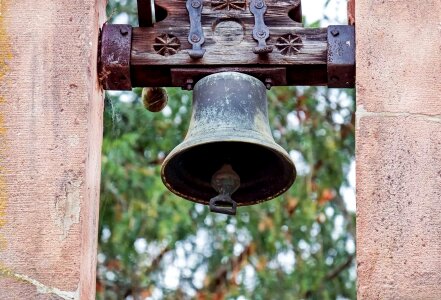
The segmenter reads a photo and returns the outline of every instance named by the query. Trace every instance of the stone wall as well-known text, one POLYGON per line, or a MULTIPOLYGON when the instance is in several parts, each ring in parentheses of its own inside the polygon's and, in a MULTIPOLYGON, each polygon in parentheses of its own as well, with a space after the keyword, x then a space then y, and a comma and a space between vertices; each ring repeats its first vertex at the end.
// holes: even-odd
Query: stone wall
POLYGON ((413 0, 409 1, 387 0, 356 0, 357 68, 357 249, 358 271, 358 299, 441 300, 441 0, 413 0))
POLYGON ((96 79, 96 59, 99 28, 105 17, 105 1, 96 0, 0 0, 0 225, 0 299, 94 299, 97 238, 103 99, 96 79))

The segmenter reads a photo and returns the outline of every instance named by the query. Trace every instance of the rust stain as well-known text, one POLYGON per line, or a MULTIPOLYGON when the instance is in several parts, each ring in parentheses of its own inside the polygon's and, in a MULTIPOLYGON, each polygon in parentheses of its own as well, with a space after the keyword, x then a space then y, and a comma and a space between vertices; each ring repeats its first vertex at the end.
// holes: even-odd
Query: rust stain
MULTIPOLYGON (((5 110, 1 108, 6 104, 2 94, 0 94, 0 230, 4 227, 6 223, 7 195, 5 176, 5 171, 3 166, 2 159, 5 155, 6 145, 6 128, 3 113, 5 110)), ((9 69, 8 61, 12 60, 12 51, 10 42, 5 28, 4 19, 4 15, 6 11, 7 2, 4 0, 0 0, 0 86, 4 87, 4 76, 8 73, 9 69)), ((0 252, 6 248, 6 239, 0 231, 0 252)), ((5 89, 1 88, 0 93, 5 89)))

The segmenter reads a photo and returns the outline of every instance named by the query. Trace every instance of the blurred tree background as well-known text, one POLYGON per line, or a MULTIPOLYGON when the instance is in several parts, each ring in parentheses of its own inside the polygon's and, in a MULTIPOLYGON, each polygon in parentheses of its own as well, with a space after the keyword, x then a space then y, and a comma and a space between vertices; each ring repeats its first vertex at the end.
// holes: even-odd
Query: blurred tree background
MULTIPOLYGON (((190 117, 192 94, 178 89, 169 89, 169 104, 163 112, 155 114, 145 110, 140 99, 141 89, 135 89, 133 93, 121 92, 106 93, 105 126, 102 161, 101 208, 100 219, 97 288, 97 299, 240 299, 355 299, 355 214, 348 209, 341 192, 348 186, 348 174, 354 159, 354 98, 351 90, 332 90, 314 87, 278 87, 268 92, 270 121, 276 141, 290 152, 298 170, 298 178, 289 192, 275 200, 256 206, 239 209, 236 217, 212 214, 206 207, 186 201, 174 195, 163 186, 160 175, 161 163, 168 153, 184 139, 190 117)), ((137 25, 135 0, 109 0, 108 13, 111 22, 123 17, 130 23, 137 25)))

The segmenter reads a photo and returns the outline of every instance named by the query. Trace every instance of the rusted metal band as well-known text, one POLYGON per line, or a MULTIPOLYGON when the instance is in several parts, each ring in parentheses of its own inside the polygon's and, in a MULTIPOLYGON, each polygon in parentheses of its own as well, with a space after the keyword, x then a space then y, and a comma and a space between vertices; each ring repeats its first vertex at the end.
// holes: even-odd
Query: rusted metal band
POLYGON ((354 26, 340 25, 328 27, 328 49, 327 60, 328 82, 328 87, 333 88, 351 88, 355 86, 355 68, 356 64, 355 53, 355 30, 354 26))
POLYGON ((132 27, 129 25, 117 25, 105 24, 102 29, 100 43, 99 68, 99 80, 104 90, 132 90, 130 67, 132 36, 132 27))

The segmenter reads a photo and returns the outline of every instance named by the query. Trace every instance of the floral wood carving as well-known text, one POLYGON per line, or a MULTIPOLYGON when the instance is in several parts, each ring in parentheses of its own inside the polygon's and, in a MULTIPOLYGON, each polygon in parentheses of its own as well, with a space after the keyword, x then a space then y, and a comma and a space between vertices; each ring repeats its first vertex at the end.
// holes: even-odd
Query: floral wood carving
POLYGON ((180 49, 181 45, 180 40, 176 37, 173 35, 164 33, 159 36, 155 38, 155 42, 153 46, 154 50, 159 54, 163 56, 169 56, 177 54, 180 49))
POLYGON ((242 10, 242 11, 246 10, 246 4, 247 6, 246 0, 212 0, 212 6, 213 10, 229 10, 227 11, 234 10, 242 10))
POLYGON ((293 56, 299 53, 303 45, 302 39, 297 35, 290 34, 286 34, 279 38, 276 45, 277 49, 281 52, 282 55, 289 56, 293 56))

